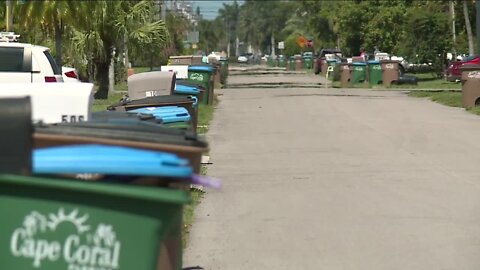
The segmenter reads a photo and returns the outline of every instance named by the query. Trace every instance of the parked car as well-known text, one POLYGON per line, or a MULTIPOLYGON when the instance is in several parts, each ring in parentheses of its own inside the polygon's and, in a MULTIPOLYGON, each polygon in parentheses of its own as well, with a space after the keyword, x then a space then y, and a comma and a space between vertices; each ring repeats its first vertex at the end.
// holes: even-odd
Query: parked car
POLYGON ((30 44, 16 42, 20 36, 10 32, 0 32, 0 82, 63 82, 62 72, 56 63, 50 52, 49 48, 30 44))
POLYGON ((461 72, 460 67, 465 64, 480 64, 480 56, 469 56, 460 61, 457 61, 451 62, 445 72, 445 77, 447 81, 454 82, 459 82, 461 79, 461 72))
POLYGON ((78 74, 76 69, 74 68, 62 66, 62 73, 63 81, 67 83, 76 83, 81 82, 78 77, 78 74))
POLYGON ((240 63, 248 63, 248 59, 247 56, 243 55, 242 55, 240 56, 239 56, 237 60, 239 64, 240 63))

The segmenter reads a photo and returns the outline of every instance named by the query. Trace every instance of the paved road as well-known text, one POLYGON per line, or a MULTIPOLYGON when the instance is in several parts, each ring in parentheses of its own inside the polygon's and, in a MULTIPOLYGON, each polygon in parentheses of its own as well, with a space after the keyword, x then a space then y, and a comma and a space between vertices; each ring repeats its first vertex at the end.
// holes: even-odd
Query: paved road
POLYGON ((424 99, 410 98, 399 92, 334 89, 283 89, 224 89, 209 134, 212 149, 209 174, 224 180, 225 187, 220 191, 210 191, 196 212, 197 216, 185 256, 185 265, 200 265, 208 269, 284 269, 373 270, 480 269, 480 118, 457 108, 446 107, 424 99))

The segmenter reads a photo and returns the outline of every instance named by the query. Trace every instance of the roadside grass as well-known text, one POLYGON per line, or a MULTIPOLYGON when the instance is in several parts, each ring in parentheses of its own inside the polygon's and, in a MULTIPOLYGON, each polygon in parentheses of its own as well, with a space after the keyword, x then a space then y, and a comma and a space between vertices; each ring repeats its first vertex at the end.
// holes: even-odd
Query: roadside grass
POLYGON ((197 133, 200 134, 205 134, 208 130, 208 125, 211 120, 213 116, 213 113, 215 106, 200 104, 199 105, 199 109, 198 122, 197 133))
MULTIPOLYGON (((191 189, 191 196, 192 200, 191 203, 185 206, 183 215, 184 227, 182 237, 183 247, 186 247, 188 243, 188 239, 194 220, 194 215, 195 209, 200 203, 204 196, 205 192, 202 190, 193 188, 195 189, 191 189)), ((217 96, 215 96, 213 105, 209 105, 199 104, 199 110, 198 121, 197 134, 205 134, 208 130, 209 124, 213 117, 215 107, 218 102, 217 96)), ((202 165, 201 170, 201 175, 207 175, 207 167, 202 165)))
POLYGON ((95 99, 93 103, 92 110, 94 112, 103 111, 107 109, 107 107, 116 103, 123 97, 124 93, 116 93, 114 94, 109 96, 108 99, 95 99))
MULTIPOLYGON (((424 98, 428 98, 433 101, 447 106, 454 107, 462 107, 462 93, 455 91, 413 91, 408 94, 412 97, 424 98)), ((480 107, 473 107, 475 108, 467 109, 466 111, 480 116, 480 107)))
MULTIPOLYGON (((354 85, 349 88, 371 88, 375 90, 394 89, 421 89, 444 90, 461 90, 461 84, 454 82, 449 82, 442 78, 438 78, 435 74, 431 73, 420 73, 412 74, 406 73, 409 75, 417 77, 417 85, 403 84, 399 85, 395 84, 388 87, 381 85, 370 86, 368 83, 361 83, 354 85)), ((340 82, 335 80, 332 84, 332 88, 340 88, 340 82)))
POLYGON ((406 89, 438 89, 457 90, 461 90, 461 84, 456 82, 448 82, 443 78, 439 78, 433 73, 421 73, 411 74, 407 73, 407 75, 416 76, 418 84, 416 85, 410 85, 406 84, 398 85, 393 85, 389 88, 395 89, 397 88, 406 89))
POLYGON ((151 71, 150 68, 151 67, 133 67, 135 74, 140 73, 147 72, 151 71))

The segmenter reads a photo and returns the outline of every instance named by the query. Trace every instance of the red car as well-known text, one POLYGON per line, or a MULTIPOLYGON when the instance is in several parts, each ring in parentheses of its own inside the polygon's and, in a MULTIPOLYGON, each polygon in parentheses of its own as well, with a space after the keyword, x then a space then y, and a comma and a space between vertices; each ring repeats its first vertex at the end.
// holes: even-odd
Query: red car
POLYGON ((464 64, 480 64, 480 56, 470 56, 461 61, 459 61, 451 62, 445 73, 445 74, 447 81, 456 82, 460 81, 461 79, 461 72, 460 67, 464 64))

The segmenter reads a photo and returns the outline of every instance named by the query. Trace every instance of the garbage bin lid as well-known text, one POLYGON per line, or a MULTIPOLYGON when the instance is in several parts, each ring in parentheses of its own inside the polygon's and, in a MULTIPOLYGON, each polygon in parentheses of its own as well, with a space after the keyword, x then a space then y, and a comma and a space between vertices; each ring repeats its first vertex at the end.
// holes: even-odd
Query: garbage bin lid
POLYGON ((136 125, 141 123, 145 123, 148 125, 156 125, 162 122, 157 120, 154 115, 148 114, 130 114, 126 112, 112 111, 103 111, 101 112, 93 112, 91 118, 88 122, 105 123, 114 123, 130 125, 136 125))
POLYGON ((210 66, 205 66, 195 65, 191 65, 193 66, 189 66, 188 70, 191 71, 206 71, 212 73, 214 72, 214 68, 210 66))
POLYGON ((376 60, 370 60, 369 59, 368 64, 380 64, 380 61, 376 60))
POLYGON ((172 106, 166 106, 164 107, 153 107, 141 108, 128 111, 129 113, 146 114, 150 114, 154 116, 165 124, 165 123, 182 122, 187 122, 191 119, 190 115, 186 109, 182 107, 172 106))
POLYGON ((38 149, 33 151, 33 173, 38 174, 80 174, 85 173, 111 175, 136 175, 184 178, 191 177, 193 172, 187 160, 179 158, 175 154, 147 150, 143 150, 125 147, 102 145, 76 145, 72 146, 62 146, 38 149))
POLYGON ((365 66, 368 65, 364 62, 353 62, 352 65, 355 66, 365 66))
POLYGON ((195 95, 199 94, 200 90, 197 87, 184 85, 180 84, 177 84, 176 83, 174 92, 176 93, 183 94, 188 94, 195 95))

